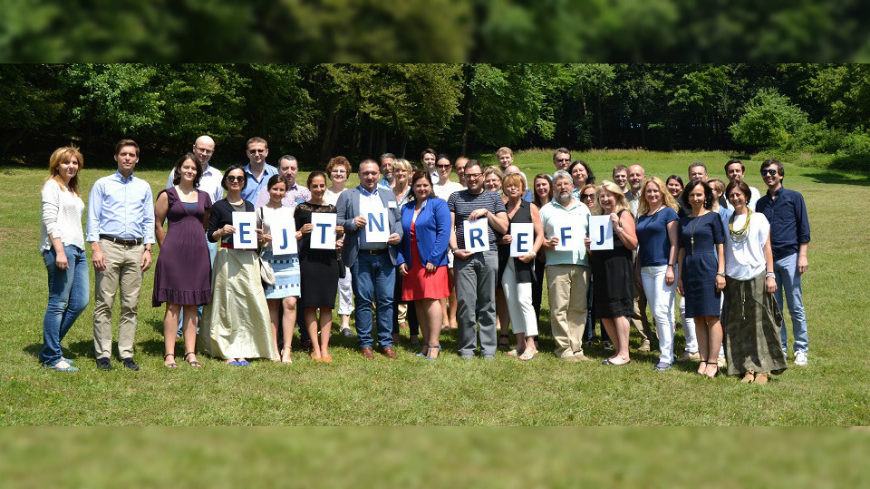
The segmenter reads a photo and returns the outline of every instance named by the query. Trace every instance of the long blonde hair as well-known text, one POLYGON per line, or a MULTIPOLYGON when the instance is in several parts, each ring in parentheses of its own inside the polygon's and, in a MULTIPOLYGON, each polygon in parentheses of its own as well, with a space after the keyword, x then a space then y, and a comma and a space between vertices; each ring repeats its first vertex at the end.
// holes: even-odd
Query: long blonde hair
POLYGON ((78 170, 75 176, 72 177, 68 185, 69 190, 78 196, 78 173, 83 169, 83 157, 79 149, 74 146, 59 147, 53 152, 50 158, 49 169, 49 175, 46 180, 55 180, 62 188, 65 184, 59 174, 59 165, 68 161, 73 157, 77 158, 78 164, 78 170))
POLYGON ((608 191, 615 196, 616 203, 612 212, 617 213, 621 210, 628 209, 628 202, 622 190, 614 183, 605 179, 597 189, 595 206, 593 212, 596 215, 603 215, 604 212, 600 203, 600 199, 602 194, 602 190, 608 191))
POLYGON ((645 215, 650 209, 645 193, 647 188, 650 183, 655 184, 658 188, 661 195, 664 205, 671 208, 675 211, 680 210, 675 200, 668 190, 666 184, 657 177, 653 176, 644 181, 640 193, 639 200, 638 215, 645 215))

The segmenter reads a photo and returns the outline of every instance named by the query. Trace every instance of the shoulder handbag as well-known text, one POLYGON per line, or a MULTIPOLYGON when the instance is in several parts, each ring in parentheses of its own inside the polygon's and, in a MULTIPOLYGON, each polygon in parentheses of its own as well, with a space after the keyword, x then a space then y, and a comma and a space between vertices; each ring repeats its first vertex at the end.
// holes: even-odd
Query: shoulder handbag
MULTIPOLYGON (((264 245, 259 245, 257 250, 260 276, 264 285, 271 286, 275 285, 275 279, 274 272, 269 262, 263 259, 262 254, 264 250, 264 245)), ((260 229, 263 229, 264 213, 263 208, 261 207, 258 214, 258 224, 260 229)))

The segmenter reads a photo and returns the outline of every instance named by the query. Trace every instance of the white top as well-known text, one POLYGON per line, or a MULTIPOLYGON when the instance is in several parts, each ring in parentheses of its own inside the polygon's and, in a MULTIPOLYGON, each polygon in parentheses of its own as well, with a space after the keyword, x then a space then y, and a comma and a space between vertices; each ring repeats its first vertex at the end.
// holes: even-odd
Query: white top
MULTIPOLYGON (((267 206, 263 206, 256 211, 258 219, 262 209, 263 214, 263 234, 271 234, 272 223, 283 221, 293 220, 295 213, 295 207, 283 207, 276 209, 267 206)), ((271 243, 267 243, 264 247, 264 249, 271 249, 271 243)))
POLYGON ((85 245, 82 222, 83 213, 85 206, 82 199, 69 190, 63 190, 53 177, 44 184, 42 192, 41 238, 39 252, 50 250, 52 246, 50 237, 59 238, 64 245, 71 245, 83 250, 85 245))
POLYGON ((344 189, 340 192, 336 193, 329 189, 327 189, 324 194, 323 198, 324 202, 330 205, 337 206, 337 202, 339 195, 347 189, 344 189))
MULTIPOLYGON (((770 225, 763 213, 752 212, 747 236, 745 240, 737 242, 726 226, 725 265, 725 271, 726 275, 737 280, 745 281, 752 279, 765 272, 766 264, 764 254, 764 247, 770 232, 770 225)), ((735 217, 732 227, 737 230, 742 229, 748 215, 740 215, 735 217)))
POLYGON ((454 192, 461 191, 465 189, 460 183, 456 182, 449 181, 443 185, 437 184, 433 185, 433 191, 437 197, 442 199, 446 201, 454 192))
MULTIPOLYGON (((222 177, 222 173, 214 167, 208 166, 202 174, 200 180, 198 190, 205 192, 209 195, 213 204, 223 199, 224 191, 221 185, 222 177)), ((174 187, 175 170, 173 168, 170 173, 167 183, 166 188, 174 187)))
MULTIPOLYGON (((758 201, 762 197, 758 189, 750 186, 750 193, 751 195, 750 200, 747 204, 747 207, 754 212, 758 201)), ((726 199, 726 207, 733 211, 734 209, 730 202, 726 199)))

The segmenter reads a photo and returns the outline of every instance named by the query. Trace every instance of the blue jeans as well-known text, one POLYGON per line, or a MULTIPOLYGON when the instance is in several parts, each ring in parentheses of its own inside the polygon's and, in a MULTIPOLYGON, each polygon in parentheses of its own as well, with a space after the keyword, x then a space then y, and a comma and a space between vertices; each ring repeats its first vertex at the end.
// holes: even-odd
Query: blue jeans
MULTIPOLYGON (((798 253, 787 256, 774 261, 774 269, 777 286, 775 295, 781 314, 783 310, 783 292, 787 303, 792 322, 794 339, 793 349, 795 353, 808 351, 808 327, 802 297, 801 276, 797 270, 798 253)), ((781 332, 782 347, 783 351, 787 351, 788 345, 788 331, 783 321, 781 332)))
POLYGON ((39 355, 39 360, 46 366, 54 365, 61 361, 62 355, 61 342, 73 324, 89 303, 89 272, 85 252, 74 246, 63 246, 70 267, 66 270, 59 270, 56 266, 56 253, 53 248, 43 253, 44 262, 47 270, 49 291, 48 304, 44 317, 43 328, 44 346, 39 355))
POLYGON ((372 325, 372 303, 376 300, 377 326, 377 335, 379 348, 392 347, 392 332, 395 280, 396 269, 391 260, 389 253, 385 252, 378 255, 373 255, 360 251, 353 266, 352 273, 356 307, 355 311, 356 325, 360 348, 373 348, 372 325))

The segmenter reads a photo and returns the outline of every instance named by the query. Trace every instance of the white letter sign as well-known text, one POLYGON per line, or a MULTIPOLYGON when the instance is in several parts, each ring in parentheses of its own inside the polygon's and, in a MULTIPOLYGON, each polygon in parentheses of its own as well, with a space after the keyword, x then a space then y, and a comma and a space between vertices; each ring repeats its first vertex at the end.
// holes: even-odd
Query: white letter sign
POLYGON ((590 250, 613 250, 613 229, 612 222, 609 215, 604 216, 590 216, 590 250))
POLYGON ((582 224, 572 220, 566 216, 554 224, 554 232, 555 237, 559 238, 559 243, 554 249, 558 251, 571 251, 580 249, 585 247, 585 233, 582 224))
POLYGON ((257 249, 256 219, 256 212, 232 212, 233 221, 232 224, 236 231, 233 235, 233 245, 234 249, 257 249))
POLYGON ((474 221, 465 221, 463 227, 463 232, 465 245, 465 249, 473 253, 487 251, 489 251, 490 247, 488 231, 488 218, 481 218, 474 221))
POLYGON ((335 249, 336 241, 336 221, 337 215, 333 213, 312 213, 312 222, 313 228, 310 234, 311 239, 310 244, 311 249, 335 249))
POLYGON ((511 223, 510 233, 512 238, 510 246, 510 257, 516 257, 526 255, 532 253, 534 241, 534 225, 531 223, 511 223))
MULTIPOLYGON (((296 231, 294 219, 290 218, 288 219, 279 219, 270 225, 270 233, 272 237, 272 253, 276 256, 297 254, 297 242, 295 237, 296 231)), ((286 217, 290 213, 278 213, 282 217, 286 217)))

